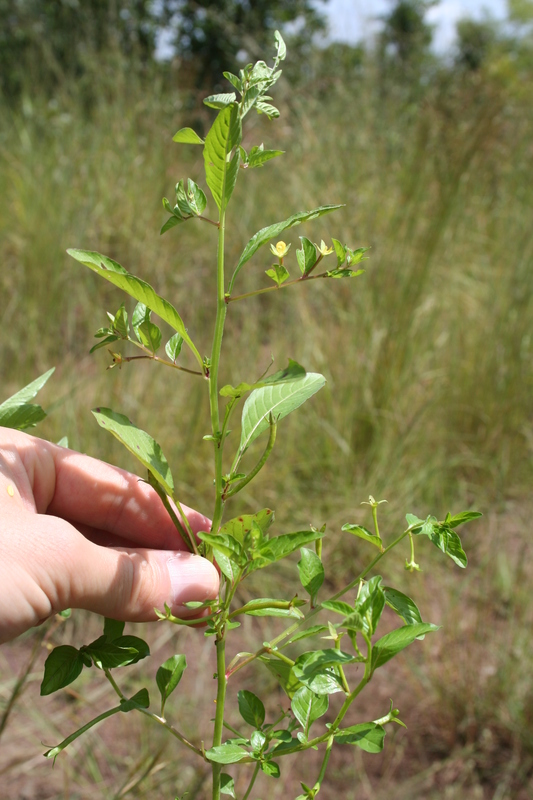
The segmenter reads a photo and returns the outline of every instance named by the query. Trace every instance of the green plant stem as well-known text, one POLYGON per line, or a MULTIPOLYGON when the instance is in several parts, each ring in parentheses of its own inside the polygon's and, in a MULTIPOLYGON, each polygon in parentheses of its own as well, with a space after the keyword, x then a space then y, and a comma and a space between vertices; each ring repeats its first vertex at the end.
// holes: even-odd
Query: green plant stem
POLYGON ((266 601, 262 603, 256 603, 252 601, 252 602, 245 605, 235 610, 229 614, 228 618, 231 619, 236 616, 247 613, 248 611, 253 610, 253 611, 270 608, 284 609, 290 609, 294 601, 266 601))
MULTIPOLYGON (((217 636, 216 644, 217 654, 217 686, 216 709, 213 743, 213 747, 220 746, 222 741, 222 736, 224 725, 224 715, 226 688, 227 684, 225 661, 225 631, 219 636, 217 636)), ((213 800, 220 800, 221 779, 220 778, 222 765, 213 762, 212 766, 213 782, 213 789, 212 796, 213 800)))
POLYGON ((268 442, 263 455, 260 460, 247 476, 235 486, 224 492, 224 498, 227 499, 233 496, 243 489, 259 472, 266 462, 275 444, 277 428, 277 424, 271 419, 270 424, 270 433, 268 442))
POLYGON ((218 228, 220 227, 220 223, 210 219, 199 214, 197 218, 214 226, 218 228))
POLYGON ((326 771, 334 741, 334 736, 329 736, 326 749, 322 763, 319 775, 315 784, 313 787, 317 795, 320 790, 322 781, 324 780, 326 771))
MULTIPOLYGON (((137 710, 164 727, 168 731, 183 744, 197 754, 203 757, 203 752, 189 741, 176 729, 162 717, 138 705, 137 710)), ((108 668, 104 668, 104 674, 121 701, 126 701, 127 699, 120 689, 108 668)))
POLYGON ((272 286, 265 287, 261 289, 235 296, 227 295, 225 299, 226 304, 251 297, 280 289, 283 289, 287 287, 309 281, 328 277, 327 272, 316 275, 310 275, 302 276, 296 279, 290 280, 285 282, 279 286, 277 284, 272 286))
POLYGON ((373 504, 372 509, 372 514, 375 531, 376 536, 379 540, 380 538, 379 529, 378 525, 377 516, 377 506, 373 504))
POLYGON ((225 297, 224 272, 225 215, 225 210, 223 206, 220 216, 218 239, 217 262, 217 307, 209 379, 209 390, 212 433, 214 439, 215 475, 215 506, 213 514, 211 531, 215 533, 219 530, 222 517, 223 505, 222 459, 224 442, 221 435, 220 424, 218 389, 218 374, 225 319, 227 309, 225 297))
POLYGON ((260 764, 261 763, 257 762, 251 778, 247 789, 242 799, 243 800, 248 800, 249 797, 260 769, 260 764))

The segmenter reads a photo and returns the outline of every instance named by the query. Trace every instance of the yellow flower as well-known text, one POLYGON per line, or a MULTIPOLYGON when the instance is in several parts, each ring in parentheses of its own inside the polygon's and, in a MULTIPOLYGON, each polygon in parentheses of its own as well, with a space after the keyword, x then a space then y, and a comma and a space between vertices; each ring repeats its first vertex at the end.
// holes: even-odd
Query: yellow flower
POLYGON ((321 242, 320 246, 317 245, 319 252, 322 256, 325 256, 332 253, 334 248, 330 247, 328 248, 323 239, 321 242))
POLYGON ((280 241, 275 245, 271 244, 270 247, 272 253, 280 259, 284 257, 288 252, 292 244, 287 245, 284 241, 280 241))

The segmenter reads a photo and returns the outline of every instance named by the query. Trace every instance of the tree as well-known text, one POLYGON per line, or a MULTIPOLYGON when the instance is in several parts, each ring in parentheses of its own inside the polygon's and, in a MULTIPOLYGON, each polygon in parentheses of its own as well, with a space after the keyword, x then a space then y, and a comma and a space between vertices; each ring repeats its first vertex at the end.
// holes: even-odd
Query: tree
POLYGON ((16 95, 24 82, 24 76, 38 68, 40 81, 53 85, 62 76, 78 76, 85 71, 91 59, 108 51, 117 51, 141 64, 148 62, 155 53, 157 31, 161 22, 154 0, 0 0, 0 87, 10 96, 16 95))
POLYGON ((475 71, 481 68, 493 49, 497 39, 494 23, 488 20, 478 21, 471 19, 463 19, 458 21, 456 26, 457 36, 457 51, 456 64, 470 71, 475 71))
POLYGON ((428 56, 433 37, 433 29, 425 20, 425 16, 428 10, 436 4, 435 0, 396 0, 391 12, 383 18, 384 22, 384 28, 381 34, 379 43, 380 55, 383 63, 390 66, 399 67, 402 75, 412 79, 414 73, 419 72, 422 65, 428 56))

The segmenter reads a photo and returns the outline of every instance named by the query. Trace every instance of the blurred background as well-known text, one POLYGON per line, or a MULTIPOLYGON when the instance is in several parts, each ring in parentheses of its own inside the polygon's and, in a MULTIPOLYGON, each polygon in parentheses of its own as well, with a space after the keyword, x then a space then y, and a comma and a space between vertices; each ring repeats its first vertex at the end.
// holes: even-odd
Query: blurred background
MULTIPOLYGON (((405 574, 401 552, 383 574, 418 602, 424 619, 442 624, 442 630, 386 666, 375 678, 374 694, 357 709, 357 721, 383 716, 392 697, 409 729, 390 732, 382 756, 339 747, 325 797, 525 800, 533 796, 533 560, 531 530, 533 459, 533 0, 478 2, 399 0, 376 2, 121 0, 0 0, 0 401, 54 365, 56 373, 38 399, 50 413, 37 434, 136 471, 136 464, 96 424, 88 410, 99 403, 123 412, 162 443, 183 500, 209 514, 212 493, 207 394, 203 382, 140 361, 107 371, 112 359, 105 348, 89 357, 94 333, 125 298, 65 255, 67 246, 99 250, 149 282, 176 306, 201 353, 210 352, 215 288, 215 232, 190 222, 160 237, 163 195, 172 199, 175 181, 188 176, 203 184, 202 149, 173 144, 172 135, 186 124, 205 134, 215 113, 201 104, 204 95, 231 88, 220 76, 258 58, 272 61, 274 29, 282 30, 289 52, 274 97, 281 119, 251 118, 243 144, 286 150, 284 157, 240 175, 228 219, 227 258, 231 265, 256 229, 324 203, 347 203, 344 209, 286 234, 293 246, 286 265, 295 272, 298 235, 370 248, 365 275, 349 281, 320 281, 230 305, 221 382, 248 380, 291 357, 327 377, 327 387, 280 427, 276 451, 258 480, 240 495, 239 513, 275 507, 280 532, 301 524, 328 525, 329 588, 335 589, 369 559, 367 545, 339 533, 344 522, 369 523, 360 504, 371 493, 379 500, 384 537, 400 532, 405 512, 439 516, 473 507, 485 516, 464 530, 463 543, 471 561, 465 573, 420 543, 416 555, 423 572, 405 574)), ((112 718, 59 757, 54 770, 41 753, 113 702, 110 692, 88 673, 67 691, 41 701, 38 691, 47 645, 82 642, 100 623, 78 612, 65 624, 56 623, 0 649, 0 795, 10 800, 206 796, 205 773, 142 720, 112 718), (28 676, 14 703, 17 678, 28 676)), ((212 642, 159 626, 140 626, 157 657, 129 670, 136 687, 172 652, 187 652, 192 674, 173 708, 188 735, 198 738, 213 709, 189 701, 194 694, 211 698, 212 642)), ((258 784, 258 797, 285 798, 299 793, 299 779, 314 781, 315 770, 283 762, 282 781, 258 784)), ((271 256, 263 248, 239 275, 239 294, 267 284, 271 256)), ((272 589, 297 572, 293 563, 269 578, 272 589)), ((260 645, 267 634, 251 622, 242 635, 260 645)), ((274 702, 284 702, 263 675, 274 702)))

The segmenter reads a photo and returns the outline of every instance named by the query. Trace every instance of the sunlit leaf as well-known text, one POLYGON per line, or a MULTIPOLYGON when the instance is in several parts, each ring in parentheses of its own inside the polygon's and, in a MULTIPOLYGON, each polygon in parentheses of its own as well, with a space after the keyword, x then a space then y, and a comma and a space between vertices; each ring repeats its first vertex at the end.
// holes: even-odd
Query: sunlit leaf
POLYGON ((411 644, 422 635, 438 630, 440 627, 430 623, 416 623, 399 628, 387 634, 377 641, 373 647, 372 652, 372 672, 386 663, 402 650, 411 644))
POLYGON ((33 399, 54 372, 55 368, 52 368, 0 404, 0 426, 21 430, 34 426, 46 417, 46 413, 39 405, 29 403, 29 400, 33 399))
POLYGON ((126 416, 103 407, 91 410, 99 425, 110 432, 116 438, 152 473, 168 494, 172 496, 174 489, 173 478, 167 461, 158 443, 148 434, 134 425, 126 416))
POLYGON ((195 144, 204 144, 204 140, 192 129, 188 127, 179 130, 173 137, 173 141, 180 143, 195 144))

